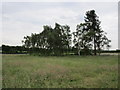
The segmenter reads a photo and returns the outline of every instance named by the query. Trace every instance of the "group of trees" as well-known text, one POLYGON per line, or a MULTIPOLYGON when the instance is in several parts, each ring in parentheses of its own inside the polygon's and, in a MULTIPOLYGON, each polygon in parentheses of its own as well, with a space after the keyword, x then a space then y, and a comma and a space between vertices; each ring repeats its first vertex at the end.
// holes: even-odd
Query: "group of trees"
POLYGON ((24 54, 28 53, 28 49, 22 46, 13 46, 3 45, 1 46, 2 54, 24 54))
POLYGON ((41 33, 37 34, 35 33, 34 35, 32 32, 31 36, 27 36, 23 38, 25 39, 23 42, 25 47, 27 48, 31 48, 33 50, 31 51, 35 53, 38 52, 36 53, 40 52, 40 54, 55 55, 62 55, 63 53, 67 53, 67 50, 69 50, 71 42, 71 40, 70 27, 67 25, 63 25, 63 26, 57 23, 55 23, 55 28, 51 28, 53 27, 47 25, 43 27, 44 29, 41 33), (38 48, 39 50, 39 51, 37 50, 38 48))
POLYGON ((30 53, 37 53, 51 55, 59 55, 70 54, 72 50, 72 52, 76 53, 76 50, 78 55, 83 55, 83 54, 87 55, 91 54, 92 55, 97 55, 98 52, 100 55, 100 50, 101 52, 102 48, 106 46, 108 48, 110 47, 109 43, 112 42, 106 37, 105 33, 106 34, 102 29, 101 30, 99 18, 96 14, 94 10, 89 10, 91 11, 87 11, 86 14, 84 21, 86 22, 82 23, 81 22, 78 26, 77 24, 76 31, 72 33, 71 34, 70 27, 67 25, 61 25, 57 23, 55 23, 55 27, 53 29, 52 27, 47 25, 45 26, 43 26, 43 31, 41 33, 37 34, 35 33, 34 35, 32 32, 31 36, 25 36, 23 41, 24 45, 22 45, 29 49, 30 53), (71 45, 72 41, 72 34, 74 38, 73 41, 73 46, 71 45))

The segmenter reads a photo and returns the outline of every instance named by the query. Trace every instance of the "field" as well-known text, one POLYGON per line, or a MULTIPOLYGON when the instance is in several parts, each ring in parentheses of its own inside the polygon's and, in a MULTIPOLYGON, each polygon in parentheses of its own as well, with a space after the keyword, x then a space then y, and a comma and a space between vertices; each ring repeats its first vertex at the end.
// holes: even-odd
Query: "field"
POLYGON ((53 56, 36 56, 11 54, 8 55, 6 54, 2 55, 2 61, 3 69, 2 71, 3 75, 2 79, 3 79, 2 83, 2 87, 5 88, 117 88, 118 82, 118 56, 63 56, 59 57, 53 56))

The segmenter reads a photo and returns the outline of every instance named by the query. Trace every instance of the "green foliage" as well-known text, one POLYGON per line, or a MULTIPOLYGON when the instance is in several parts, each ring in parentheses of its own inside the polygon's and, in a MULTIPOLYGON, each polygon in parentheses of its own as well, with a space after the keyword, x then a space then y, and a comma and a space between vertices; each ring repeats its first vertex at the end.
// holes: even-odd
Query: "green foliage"
MULTIPOLYGON (((46 54, 51 55, 62 55, 64 53, 65 49, 69 49, 70 48, 71 40, 70 27, 67 25, 61 26, 60 24, 56 23, 55 24, 55 28, 53 29, 49 26, 45 25, 47 26, 43 26, 44 30, 41 33, 37 34, 31 34, 31 36, 27 36, 23 38, 26 40, 23 40, 24 45, 26 48, 30 48, 32 53, 36 53, 36 50, 33 48, 44 49, 45 53, 44 51, 44 54, 48 53, 46 54)), ((38 52, 41 54, 43 54, 43 52, 38 52)))
POLYGON ((109 40, 108 39, 105 34, 103 30, 101 28, 100 23, 102 22, 99 21, 99 17, 96 15, 95 10, 91 10, 86 12, 85 23, 91 23, 87 25, 87 29, 90 33, 89 36, 91 37, 91 41, 92 43, 90 44, 93 44, 94 50, 94 55, 98 54, 97 53, 97 50, 100 54, 100 51, 105 45, 108 49, 110 47, 109 42, 112 42, 109 40))
POLYGON ((76 32, 73 33, 74 37, 74 44, 78 50, 78 54, 80 55, 80 52, 83 48, 85 52, 86 51, 87 54, 89 51, 90 55, 92 53, 94 53, 95 56, 98 52, 100 55, 100 51, 104 48, 105 45, 108 50, 110 46, 109 43, 111 42, 106 36, 103 30, 101 29, 100 25, 101 21, 100 23, 99 19, 94 10, 89 10, 91 11, 87 11, 86 14, 84 21, 85 19, 85 23, 80 23, 82 24, 77 25, 76 32), (92 51, 92 48, 94 52, 90 52, 92 51))
MULTIPOLYGON (((41 33, 37 34, 35 33, 34 35, 32 32, 31 36, 28 36, 24 37, 23 43, 26 48, 29 48, 29 53, 36 53, 44 55, 64 55, 64 53, 69 54, 67 53, 72 53, 70 52, 72 48, 71 47, 72 36, 70 31, 70 27, 67 25, 61 25, 57 23, 55 23, 55 27, 53 29, 52 27, 47 25, 45 26, 43 26, 43 31, 41 33), (39 49, 42 49, 43 51, 40 50, 39 49), (37 48, 38 50, 35 49, 37 48), (39 52, 37 51, 39 50, 39 52)), ((96 15, 95 10, 89 10, 91 11, 87 11, 85 15, 85 20, 84 18, 85 23, 80 23, 76 28, 76 32, 73 32, 74 38, 73 42, 74 44, 73 48, 76 48, 77 50, 77 54, 80 55, 97 55, 98 52, 100 56, 101 51, 105 46, 108 50, 111 46, 109 44, 111 41, 106 36, 104 32, 101 28, 100 24, 99 17, 96 15)), ((76 54, 76 50, 74 53, 76 54)))

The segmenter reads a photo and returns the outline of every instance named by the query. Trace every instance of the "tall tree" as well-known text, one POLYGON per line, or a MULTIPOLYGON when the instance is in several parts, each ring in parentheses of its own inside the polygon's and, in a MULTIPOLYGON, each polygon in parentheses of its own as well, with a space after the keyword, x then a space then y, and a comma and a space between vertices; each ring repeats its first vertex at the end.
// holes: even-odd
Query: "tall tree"
POLYGON ((91 10, 86 12, 85 21, 86 23, 90 23, 91 24, 87 24, 87 26, 88 32, 91 34, 89 34, 92 39, 91 38, 91 42, 93 42, 94 50, 94 55, 98 54, 97 53, 97 50, 100 54, 100 49, 101 51, 102 47, 107 46, 107 48, 111 46, 108 44, 112 41, 108 40, 108 39, 105 34, 103 30, 102 31, 100 24, 102 23, 99 21, 99 17, 96 15, 95 10, 91 10))
POLYGON ((54 40, 55 38, 54 42, 55 42, 54 46, 55 44, 55 49, 57 52, 55 53, 60 53, 58 54, 63 53, 64 53, 65 49, 69 49, 70 48, 71 40, 70 27, 67 25, 65 25, 63 26, 57 23, 55 23, 54 33, 55 37, 54 40))
POLYGON ((72 36, 70 31, 70 27, 67 25, 63 26, 62 27, 64 32, 63 33, 64 39, 63 37, 65 47, 63 48, 67 49, 67 54, 68 54, 71 47, 71 41, 72 37, 70 36, 72 36))
POLYGON ((96 14, 94 10, 89 10, 91 11, 87 11, 86 14, 84 21, 85 19, 85 23, 82 23, 78 25, 77 26, 76 32, 74 32, 74 42, 78 49, 78 53, 80 56, 80 52, 82 48, 83 50, 87 51, 86 54, 89 50, 93 49, 94 56, 95 54, 96 56, 98 51, 99 55, 102 48, 106 46, 108 48, 110 47, 109 43, 112 42, 106 37, 106 33, 101 29, 99 18, 96 14))

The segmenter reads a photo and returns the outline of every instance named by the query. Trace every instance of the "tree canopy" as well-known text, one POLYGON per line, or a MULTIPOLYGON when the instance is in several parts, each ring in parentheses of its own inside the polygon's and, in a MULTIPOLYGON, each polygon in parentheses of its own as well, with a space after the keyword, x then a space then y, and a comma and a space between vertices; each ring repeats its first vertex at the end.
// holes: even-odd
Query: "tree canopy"
POLYGON ((39 48, 44 49, 45 53, 44 51, 44 54, 56 55, 60 55, 63 54, 66 50, 70 48, 71 39, 70 28, 68 25, 65 25, 63 26, 57 23, 55 23, 55 27, 53 29, 52 27, 47 25, 45 26, 43 26, 43 31, 41 33, 37 34, 31 34, 31 36, 27 36, 23 38, 26 40, 23 40, 24 46, 28 48, 32 48, 34 53, 34 48, 39 48))
POLYGON ((100 55, 100 51, 104 48, 103 47, 109 48, 110 47, 109 43, 112 42, 106 37, 105 33, 106 34, 102 29, 100 25, 101 23, 99 20, 99 18, 96 14, 94 10, 89 10, 91 11, 87 11, 85 17, 84 16, 85 20, 84 18, 85 23, 81 23, 78 25, 77 26, 76 32, 73 33, 74 37, 74 42, 78 49, 78 53, 80 53, 81 50, 82 52, 82 48, 84 52, 85 50, 85 54, 88 54, 89 51, 89 55, 90 54, 94 53, 95 56, 98 52, 100 55))
POLYGON ((86 12, 84 19, 85 22, 77 25, 76 30, 73 34, 71 33, 70 26, 66 25, 61 25, 57 23, 55 23, 55 27, 53 29, 52 27, 47 25, 43 26, 43 31, 38 34, 35 33, 34 35, 32 32, 31 36, 25 36, 23 42, 25 47, 30 49, 30 52, 34 53, 39 52, 40 54, 53 55, 63 55, 71 53, 71 50, 75 49, 76 50, 78 55, 97 55, 98 52, 100 55, 100 51, 105 47, 108 48, 110 47, 109 43, 111 42, 106 36, 106 34, 102 29, 100 25, 102 23, 99 20, 99 18, 95 12, 95 10, 91 10, 86 12), (72 34, 74 38, 73 41, 73 47, 72 44, 72 34))

